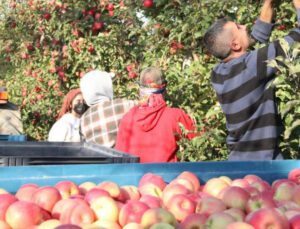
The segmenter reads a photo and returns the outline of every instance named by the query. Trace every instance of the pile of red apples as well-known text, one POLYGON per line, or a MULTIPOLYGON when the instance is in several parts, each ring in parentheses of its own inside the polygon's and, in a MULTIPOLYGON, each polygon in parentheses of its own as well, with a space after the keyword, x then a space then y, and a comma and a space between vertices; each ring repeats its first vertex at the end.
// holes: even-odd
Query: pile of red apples
POLYGON ((199 178, 193 173, 189 171, 184 171, 168 183, 159 175, 152 173, 147 173, 142 176, 137 186, 131 185, 121 186, 111 181, 103 181, 98 184, 91 182, 76 184, 69 180, 60 181, 53 186, 39 186, 35 184, 26 184, 20 187, 16 193, 9 193, 3 189, 0 192, 0 229, 7 229, 131 229, 261 229, 293 229, 300 228, 300 168, 290 170, 287 178, 275 180, 271 184, 254 174, 250 174, 240 178, 232 179, 227 176, 222 176, 209 179, 205 184, 201 184, 199 178))

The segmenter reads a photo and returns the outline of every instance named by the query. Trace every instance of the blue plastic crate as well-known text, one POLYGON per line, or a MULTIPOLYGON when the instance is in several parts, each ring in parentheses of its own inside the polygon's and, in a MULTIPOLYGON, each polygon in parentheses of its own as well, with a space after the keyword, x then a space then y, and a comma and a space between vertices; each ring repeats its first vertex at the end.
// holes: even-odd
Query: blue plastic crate
POLYGON ((228 176, 233 179, 236 178, 241 178, 248 174, 254 174, 271 183, 273 181, 277 179, 286 178, 289 172, 295 168, 300 168, 300 161, 296 160, 283 160, 281 161, 244 161, 240 162, 236 161, 210 162, 180 163, 169 163, 141 164, 137 163, 119 164, 105 164, 73 165, 22 166, 8 167, 0 167, 0 187, 5 189, 11 192, 15 192, 20 186, 26 183, 35 183, 39 185, 53 185, 62 180, 70 180, 78 184, 87 181, 98 183, 107 180, 115 182, 121 185, 137 185, 141 177, 146 173, 150 172, 160 175, 168 182, 175 178, 180 172, 187 171, 194 172, 200 179, 202 183, 206 182, 209 178, 217 177, 223 175, 228 176))
POLYGON ((18 142, 26 141, 27 140, 27 136, 25 135, 0 135, 0 141, 18 142))

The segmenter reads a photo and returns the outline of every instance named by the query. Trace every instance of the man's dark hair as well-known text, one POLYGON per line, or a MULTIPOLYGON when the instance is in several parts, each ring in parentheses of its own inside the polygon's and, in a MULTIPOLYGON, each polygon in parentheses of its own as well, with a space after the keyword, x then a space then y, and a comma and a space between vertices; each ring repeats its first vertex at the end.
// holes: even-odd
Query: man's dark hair
POLYGON ((231 37, 226 34, 224 28, 225 24, 229 21, 228 18, 221 18, 216 21, 208 30, 205 34, 203 39, 204 43, 205 46, 210 53, 217 58, 222 59, 222 60, 229 56, 230 54, 231 49, 230 47, 231 37))

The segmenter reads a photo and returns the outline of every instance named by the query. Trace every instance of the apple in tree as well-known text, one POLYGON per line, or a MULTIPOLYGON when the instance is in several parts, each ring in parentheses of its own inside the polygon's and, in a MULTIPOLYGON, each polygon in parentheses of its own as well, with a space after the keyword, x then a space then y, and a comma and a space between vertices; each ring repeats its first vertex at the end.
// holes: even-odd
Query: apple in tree
POLYGON ((145 8, 149 8, 153 7, 154 3, 153 4, 153 0, 144 0, 143 4, 145 8))
POLYGON ((23 201, 16 201, 9 206, 6 212, 6 221, 9 225, 10 227, 14 228, 23 229, 27 229, 35 226, 40 224, 43 220, 43 215, 42 210, 39 206, 34 203, 23 201))

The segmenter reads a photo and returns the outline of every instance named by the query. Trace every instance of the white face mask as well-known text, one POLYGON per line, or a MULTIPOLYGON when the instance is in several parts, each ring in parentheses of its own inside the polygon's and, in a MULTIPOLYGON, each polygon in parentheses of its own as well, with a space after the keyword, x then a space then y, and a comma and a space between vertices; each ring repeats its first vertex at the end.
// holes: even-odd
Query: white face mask
POLYGON ((146 96, 148 96, 152 94, 162 94, 165 90, 165 88, 140 88, 140 95, 141 97, 146 96))

